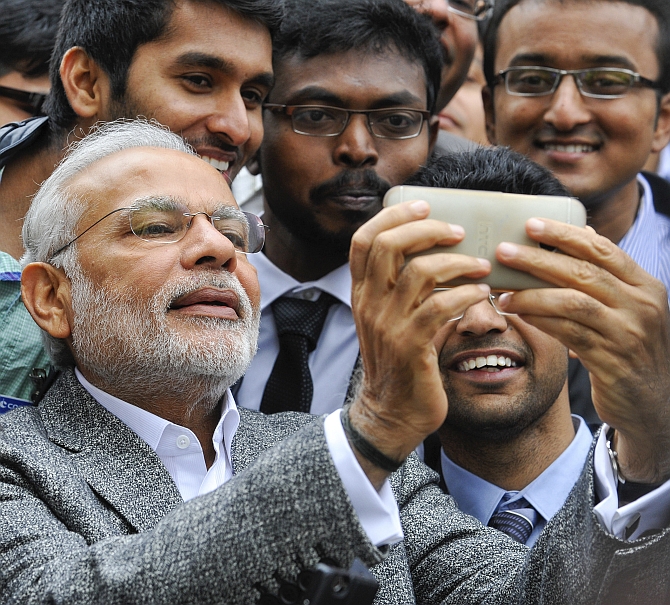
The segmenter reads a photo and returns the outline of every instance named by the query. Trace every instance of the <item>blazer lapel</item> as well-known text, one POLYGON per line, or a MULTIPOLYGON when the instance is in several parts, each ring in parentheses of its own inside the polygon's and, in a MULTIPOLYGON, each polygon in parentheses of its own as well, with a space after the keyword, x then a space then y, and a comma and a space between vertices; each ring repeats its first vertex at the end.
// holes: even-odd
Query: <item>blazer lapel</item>
POLYGON ((127 426, 94 400, 77 380, 72 371, 68 369, 49 391, 40 405, 40 409, 50 440, 71 452, 73 462, 90 487, 135 530, 140 532, 152 529, 155 524, 183 501, 177 487, 155 452, 127 426))

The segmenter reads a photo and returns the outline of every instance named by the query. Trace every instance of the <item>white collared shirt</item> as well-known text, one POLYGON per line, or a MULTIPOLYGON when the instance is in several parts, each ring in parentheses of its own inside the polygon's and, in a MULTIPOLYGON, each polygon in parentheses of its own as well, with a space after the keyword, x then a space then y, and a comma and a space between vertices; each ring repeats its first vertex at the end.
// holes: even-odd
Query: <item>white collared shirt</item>
POLYGON ((348 263, 336 269, 317 281, 301 283, 279 269, 262 253, 248 256, 249 260, 256 268, 261 289, 261 319, 258 352, 246 373, 236 397, 240 405, 250 409, 259 410, 264 390, 279 351, 279 344, 271 305, 279 296, 288 295, 314 300, 324 291, 341 301, 330 307, 316 349, 309 355, 309 364, 314 386, 313 400, 311 412, 317 414, 329 413, 341 407, 345 400, 351 376, 359 351, 359 347, 351 307, 351 276, 348 263))
MULTIPOLYGON (((231 445, 240 421, 240 416, 232 394, 228 390, 225 395, 221 418, 214 432, 213 439, 216 456, 214 464, 207 470, 201 445, 193 432, 115 397, 92 385, 76 368, 77 378, 94 399, 130 428, 154 450, 166 467, 185 501, 212 491, 232 478, 231 445)), ((327 444, 336 469, 362 526, 372 543, 377 546, 392 544, 401 540, 403 536, 397 504, 388 480, 379 492, 376 491, 361 468, 348 442, 340 421, 340 409, 325 419, 325 435, 327 444)))

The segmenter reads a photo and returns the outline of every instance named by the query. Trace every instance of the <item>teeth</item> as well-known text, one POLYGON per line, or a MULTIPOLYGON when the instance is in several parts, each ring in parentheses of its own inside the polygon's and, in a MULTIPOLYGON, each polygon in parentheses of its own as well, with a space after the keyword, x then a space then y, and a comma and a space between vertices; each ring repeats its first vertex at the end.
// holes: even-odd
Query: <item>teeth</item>
POLYGON ((482 369, 485 371, 498 371, 498 368, 513 367, 517 367, 517 363, 508 357, 492 355, 486 356, 488 357, 481 356, 464 360, 458 363, 457 367, 458 371, 467 372, 474 369, 482 369))
POLYGON ((567 153, 586 153, 595 151, 595 147, 588 145, 581 144, 569 145, 549 144, 545 144, 544 147, 545 149, 550 150, 567 153))
POLYGON ((203 160, 211 165, 218 170, 222 172, 226 171, 229 167, 229 162, 219 161, 213 158, 206 156, 201 156, 203 160))

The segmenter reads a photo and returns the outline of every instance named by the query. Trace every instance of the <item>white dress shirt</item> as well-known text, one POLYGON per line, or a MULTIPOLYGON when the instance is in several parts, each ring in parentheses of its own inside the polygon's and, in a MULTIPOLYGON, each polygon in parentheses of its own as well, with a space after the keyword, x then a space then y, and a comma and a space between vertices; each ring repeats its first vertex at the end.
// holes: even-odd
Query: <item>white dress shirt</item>
MULTIPOLYGON (((166 467, 185 501, 212 491, 230 479, 233 474, 230 451, 233 438, 239 425, 240 417, 234 399, 229 391, 225 394, 221 417, 213 436, 213 443, 216 455, 214 464, 207 470, 201 445, 193 432, 115 397, 92 385, 76 368, 77 378, 94 399, 123 422, 153 449, 166 467)), ((348 442, 340 421, 340 409, 325 419, 325 436, 330 453, 354 509, 371 542, 377 546, 396 543, 403 538, 397 503, 387 480, 380 491, 376 491, 361 468, 348 442)))
POLYGON ((329 413, 342 407, 345 400, 351 376, 359 351, 359 347, 351 307, 351 277, 348 263, 336 269, 317 281, 301 283, 279 269, 262 253, 248 256, 249 260, 256 268, 261 289, 261 319, 258 352, 246 373, 236 396, 239 405, 250 409, 259 410, 264 390, 279 351, 279 344, 271 305, 279 296, 287 295, 315 300, 323 290, 341 301, 330 307, 316 348, 309 355, 309 365, 314 387, 312 413, 317 414, 329 413))

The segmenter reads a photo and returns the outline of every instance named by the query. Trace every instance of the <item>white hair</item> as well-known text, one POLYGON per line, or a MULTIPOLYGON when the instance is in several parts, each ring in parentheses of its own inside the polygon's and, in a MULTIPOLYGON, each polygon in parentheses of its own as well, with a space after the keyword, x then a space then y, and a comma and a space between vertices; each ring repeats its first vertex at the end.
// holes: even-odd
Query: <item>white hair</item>
MULTIPOLYGON (((63 269, 68 276, 72 275, 78 265, 75 243, 54 258, 53 254, 76 237, 77 226, 87 207, 87 200, 81 199, 68 188, 70 181, 92 164, 118 152, 137 147, 150 147, 174 150, 197 156, 196 152, 181 138, 154 120, 148 121, 143 119, 131 120, 122 119, 107 123, 100 123, 85 137, 69 146, 63 159, 48 179, 43 183, 33 199, 22 228, 22 238, 25 251, 21 261, 23 267, 32 262, 45 262, 63 269)), ((74 361, 68 348, 63 340, 54 338, 43 331, 43 340, 45 348, 54 365, 61 366, 74 365, 74 361)))

